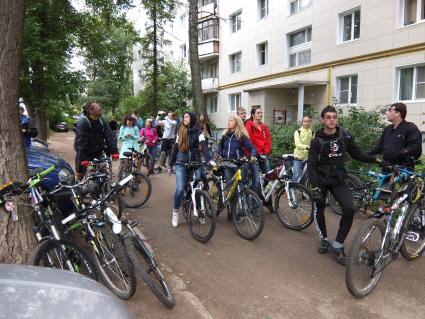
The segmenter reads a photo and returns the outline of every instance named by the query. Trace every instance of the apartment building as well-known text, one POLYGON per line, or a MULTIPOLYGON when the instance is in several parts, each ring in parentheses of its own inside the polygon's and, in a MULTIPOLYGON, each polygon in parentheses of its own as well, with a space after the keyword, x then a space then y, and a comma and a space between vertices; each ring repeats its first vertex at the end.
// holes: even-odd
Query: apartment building
POLYGON ((252 105, 260 105, 264 108, 266 124, 283 123, 300 119, 306 106, 319 110, 326 105, 336 104, 345 107, 359 107, 372 108, 378 105, 386 105, 395 101, 403 101, 408 107, 407 120, 415 122, 421 130, 425 131, 424 121, 425 101, 425 0, 248 0, 219 1, 199 0, 199 53, 202 66, 202 86, 210 117, 218 127, 226 127, 228 115, 240 106, 245 106, 249 111, 252 105))

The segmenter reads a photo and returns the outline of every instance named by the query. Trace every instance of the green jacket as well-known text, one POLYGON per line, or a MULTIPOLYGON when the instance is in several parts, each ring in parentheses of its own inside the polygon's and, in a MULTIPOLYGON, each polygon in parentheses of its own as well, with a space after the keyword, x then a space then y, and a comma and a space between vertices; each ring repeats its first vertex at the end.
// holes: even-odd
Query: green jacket
POLYGON ((300 160, 305 160, 308 156, 308 149, 310 145, 310 143, 312 139, 312 130, 310 129, 305 129, 301 127, 295 131, 294 134, 295 149, 294 150, 294 156, 300 160))

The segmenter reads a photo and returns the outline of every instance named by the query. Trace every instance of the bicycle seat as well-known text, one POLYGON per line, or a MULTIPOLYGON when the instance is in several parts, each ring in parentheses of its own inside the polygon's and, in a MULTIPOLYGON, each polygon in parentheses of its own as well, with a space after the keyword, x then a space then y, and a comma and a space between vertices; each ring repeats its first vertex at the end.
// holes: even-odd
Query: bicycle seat
POLYGON ((131 157, 132 153, 132 152, 127 151, 122 154, 126 157, 131 157))

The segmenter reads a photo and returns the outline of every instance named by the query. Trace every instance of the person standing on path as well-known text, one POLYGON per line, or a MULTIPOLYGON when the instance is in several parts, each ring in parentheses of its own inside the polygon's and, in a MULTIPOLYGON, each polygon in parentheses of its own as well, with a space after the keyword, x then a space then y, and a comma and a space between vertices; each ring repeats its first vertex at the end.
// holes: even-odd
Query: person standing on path
POLYGON ((295 146, 294 153, 294 157, 297 158, 293 161, 292 172, 293 174, 292 179, 293 183, 297 181, 300 175, 302 168, 302 162, 308 158, 308 152, 312 138, 312 131, 310 127, 311 125, 311 118, 308 116, 304 116, 302 119, 302 126, 294 132, 294 142, 295 146))
POLYGON ((159 164, 157 168, 158 172, 162 172, 162 167, 165 167, 166 157, 170 156, 172 149, 175 137, 175 129, 177 122, 175 119, 174 112, 170 111, 168 112, 166 117, 162 121, 161 118, 165 112, 159 111, 156 118, 154 127, 163 126, 164 130, 162 137, 161 146, 161 153, 159 161, 159 164))

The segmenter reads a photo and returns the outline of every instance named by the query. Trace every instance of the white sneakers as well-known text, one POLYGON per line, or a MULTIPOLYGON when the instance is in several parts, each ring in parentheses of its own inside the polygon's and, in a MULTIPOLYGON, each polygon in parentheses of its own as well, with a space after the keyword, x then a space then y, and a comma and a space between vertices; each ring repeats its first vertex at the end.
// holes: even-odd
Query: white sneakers
POLYGON ((179 211, 177 210, 173 210, 172 215, 172 221, 171 223, 173 227, 177 227, 178 226, 179 216, 179 211))

